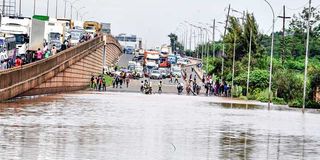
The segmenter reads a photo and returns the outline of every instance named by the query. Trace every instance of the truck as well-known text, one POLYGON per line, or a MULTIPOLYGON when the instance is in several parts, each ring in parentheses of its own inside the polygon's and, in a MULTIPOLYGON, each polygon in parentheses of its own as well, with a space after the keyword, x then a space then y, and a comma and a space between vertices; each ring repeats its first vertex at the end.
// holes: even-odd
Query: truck
POLYGON ((145 51, 144 54, 144 67, 145 65, 148 71, 149 71, 159 67, 158 63, 159 65, 160 56, 159 52, 155 51, 145 51))
POLYGON ((109 23, 101 23, 102 28, 101 31, 102 33, 107 34, 111 34, 111 24, 109 23))
POLYGON ((101 24, 99 22, 91 21, 85 21, 83 25, 83 27, 86 32, 94 35, 100 32, 102 27, 101 28, 101 24))
POLYGON ((48 16, 44 16, 35 15, 32 19, 32 25, 30 39, 29 47, 28 51, 31 52, 36 52, 38 48, 43 49, 45 43, 48 43, 48 47, 50 48, 54 45, 56 46, 57 50, 60 50, 63 39, 64 30, 65 30, 62 24, 60 23, 55 19, 49 18, 48 16))
POLYGON ((2 17, 1 26, 1 33, 9 34, 15 36, 16 43, 17 49, 17 54, 22 56, 25 55, 28 48, 30 32, 31 28, 31 18, 23 17, 13 17, 9 16, 11 17, 2 17))
POLYGON ((16 45, 16 41, 15 36, 4 33, 1 33, 0 36, 0 61, 7 59, 10 59, 15 60, 16 56, 17 56, 16 45))

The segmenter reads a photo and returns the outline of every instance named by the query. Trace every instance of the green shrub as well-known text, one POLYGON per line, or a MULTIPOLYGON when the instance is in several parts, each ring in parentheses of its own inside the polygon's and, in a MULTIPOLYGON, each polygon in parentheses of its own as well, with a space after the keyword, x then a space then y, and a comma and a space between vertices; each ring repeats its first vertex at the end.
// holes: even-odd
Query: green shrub
POLYGON ((247 100, 249 99, 245 96, 240 96, 239 99, 242 100, 247 100))
POLYGON ((303 103, 302 99, 296 99, 291 101, 290 101, 288 105, 289 105, 289 107, 301 108, 303 104, 303 103))
POLYGON ((105 75, 104 78, 105 81, 107 86, 111 86, 112 84, 113 78, 107 75, 105 75))
MULTIPOLYGON (((269 100, 269 94, 268 89, 266 89, 260 92, 255 94, 256 100, 263 102, 268 102, 269 100)), ((272 95, 271 96, 272 98, 272 95)))
POLYGON ((306 105, 306 109, 307 108, 320 109, 320 103, 313 101, 307 101, 306 105))
POLYGON ((242 96, 242 89, 244 89, 240 86, 234 86, 234 88, 232 90, 233 97, 238 97, 242 96))
POLYGON ((272 102, 274 103, 272 104, 282 105, 286 105, 287 104, 285 100, 282 98, 274 97, 272 102))

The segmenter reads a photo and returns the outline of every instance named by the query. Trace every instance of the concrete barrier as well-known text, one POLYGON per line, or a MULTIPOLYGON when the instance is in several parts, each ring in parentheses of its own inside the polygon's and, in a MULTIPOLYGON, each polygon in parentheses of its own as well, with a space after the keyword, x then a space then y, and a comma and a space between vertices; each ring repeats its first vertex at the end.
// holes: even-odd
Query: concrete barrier
POLYGON ((107 51, 107 56, 108 58, 107 63, 111 64, 122 52, 120 44, 111 36, 107 36, 107 41, 105 44, 102 37, 97 37, 90 41, 81 44, 75 47, 66 50, 54 56, 17 68, 13 68, 5 71, 0 71, 0 101, 6 100, 21 95, 31 95, 58 92, 69 90, 76 90, 81 89, 88 84, 89 78, 92 74, 102 73, 102 58, 104 43, 108 51, 108 48, 110 52, 107 51), (74 81, 78 79, 80 83, 74 81), (72 88, 74 89, 67 89, 72 88))

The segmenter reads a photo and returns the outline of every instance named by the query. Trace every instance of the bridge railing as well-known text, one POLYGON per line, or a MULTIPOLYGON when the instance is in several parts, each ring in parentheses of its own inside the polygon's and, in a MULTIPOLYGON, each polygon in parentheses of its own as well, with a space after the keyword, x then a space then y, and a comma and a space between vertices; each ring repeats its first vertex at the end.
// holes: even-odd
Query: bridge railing
POLYGON ((102 41, 102 37, 96 37, 95 39, 88 41, 78 45, 78 46, 70 48, 57 54, 46 59, 41 60, 33 63, 14 68, 8 69, 9 70, 0 71, 0 90, 27 80, 45 73, 46 72, 55 67, 60 65, 64 62, 73 57, 80 54, 85 53, 82 51, 85 51, 98 44, 102 41))

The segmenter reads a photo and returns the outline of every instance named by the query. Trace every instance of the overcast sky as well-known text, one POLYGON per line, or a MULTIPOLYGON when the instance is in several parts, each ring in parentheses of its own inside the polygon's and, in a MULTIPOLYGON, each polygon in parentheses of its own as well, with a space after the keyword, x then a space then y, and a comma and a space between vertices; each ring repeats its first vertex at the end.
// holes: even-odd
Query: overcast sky
MULTIPOLYGON (((77 8, 86 7, 86 8, 79 12, 83 13, 88 12, 88 14, 84 17, 101 22, 110 22, 112 25, 112 30, 113 34, 126 33, 135 34, 143 38, 143 42, 147 43, 148 48, 161 45, 170 42, 167 36, 170 32, 174 32, 179 25, 180 22, 187 21, 196 24, 199 22, 212 23, 212 19, 217 19, 217 21, 225 21, 228 4, 231 4, 231 7, 237 10, 241 11, 245 10, 254 13, 258 22, 261 31, 271 33, 270 29, 272 24, 272 12, 266 3, 262 0, 80 0, 72 4, 77 8)), ((287 5, 287 15, 292 16, 292 14, 300 12, 302 10, 301 6, 307 6, 308 0, 269 0, 275 11, 276 16, 282 15, 283 5, 287 5)), ((22 0, 22 14, 25 16, 31 16, 33 12, 33 0, 22 0)), ((46 6, 47 0, 37 0, 36 14, 46 14, 46 6)), ((59 4, 58 16, 63 18, 64 4, 63 0, 58 0, 59 4)), ((50 0, 50 16, 55 16, 55 0, 50 0)), ((276 30, 280 30, 283 22, 277 18, 276 25, 276 30)), ((313 0, 313 6, 316 6, 320 4, 320 0, 313 0)), ((68 4, 67 16, 70 17, 70 4, 68 4)), ((223 26, 221 24, 218 29, 223 30, 223 26)), ((237 13, 231 13, 234 15, 240 15, 237 13)))

